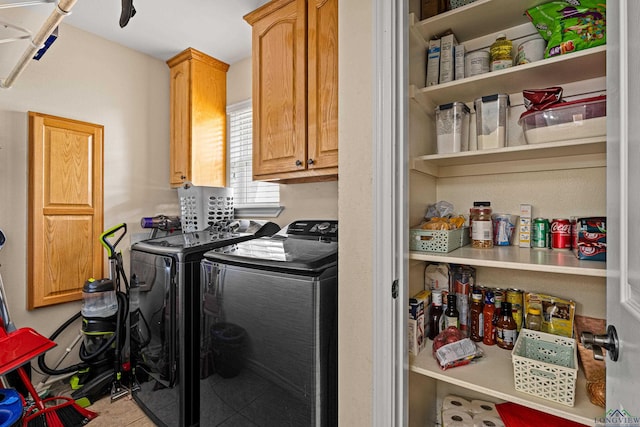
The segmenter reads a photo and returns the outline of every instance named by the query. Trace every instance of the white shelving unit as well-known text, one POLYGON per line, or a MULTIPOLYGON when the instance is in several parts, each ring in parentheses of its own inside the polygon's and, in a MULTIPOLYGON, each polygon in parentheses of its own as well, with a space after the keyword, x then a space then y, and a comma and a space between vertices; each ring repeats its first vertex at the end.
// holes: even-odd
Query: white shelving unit
MULTIPOLYGON (((432 177, 419 182, 433 183, 438 200, 447 200, 447 194, 440 194, 439 180, 448 180, 446 188, 451 188, 450 178, 454 180, 464 179, 472 186, 476 176, 484 176, 506 174, 559 172, 576 169, 606 168, 606 137, 589 138, 448 154, 432 154, 416 156, 410 160, 409 168, 414 172, 432 177)), ((477 98, 492 93, 516 94, 526 88, 540 88, 603 80, 606 75, 606 46, 601 46, 557 57, 429 87, 410 86, 409 93, 412 104, 424 113, 424 121, 434 121, 433 110, 438 105, 455 101, 461 101, 470 104, 477 98)), ((579 372, 574 407, 569 407, 515 391, 511 353, 493 346, 482 346, 486 356, 474 364, 442 371, 427 348, 419 356, 410 358, 410 371, 420 375, 498 399, 512 402, 587 425, 593 425, 595 418, 602 416, 603 409, 590 403, 586 393, 584 376, 579 372)), ((474 249, 469 245, 447 253, 409 252, 409 259, 413 261, 435 262, 470 265, 482 269, 499 269, 508 271, 517 276, 518 272, 530 272, 541 277, 549 273, 580 281, 579 277, 602 279, 603 295, 605 290, 606 262, 580 261, 571 251, 541 250, 514 246, 489 249, 474 249)), ((476 47, 488 45, 497 32, 526 34, 530 19, 522 12, 549 0, 478 0, 468 5, 416 23, 412 14, 409 18, 412 39, 421 43, 451 28, 460 43, 476 47)), ((420 268, 418 262, 413 262, 411 268, 420 268)), ((418 200, 426 204, 437 200, 418 200)), ((425 60, 423 56, 409 60, 425 60)), ((412 197, 422 192, 412 191, 412 197)), ((412 207, 420 204, 411 200, 412 207)), ((575 209, 586 209, 583 205, 575 209)))

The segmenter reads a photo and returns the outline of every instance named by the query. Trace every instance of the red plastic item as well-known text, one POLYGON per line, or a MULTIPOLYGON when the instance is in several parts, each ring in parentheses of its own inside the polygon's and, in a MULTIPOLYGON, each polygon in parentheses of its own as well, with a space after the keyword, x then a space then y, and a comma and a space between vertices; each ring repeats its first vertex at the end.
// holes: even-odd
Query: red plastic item
POLYGON ((41 335, 31 328, 21 328, 7 335, 0 324, 0 363, 0 376, 11 371, 52 348, 56 346, 56 343, 41 335))
POLYGON ((510 402, 496 404, 496 408, 500 416, 506 427, 538 427, 542 426, 547 427, 584 427, 584 425, 565 419, 539 411, 510 402))

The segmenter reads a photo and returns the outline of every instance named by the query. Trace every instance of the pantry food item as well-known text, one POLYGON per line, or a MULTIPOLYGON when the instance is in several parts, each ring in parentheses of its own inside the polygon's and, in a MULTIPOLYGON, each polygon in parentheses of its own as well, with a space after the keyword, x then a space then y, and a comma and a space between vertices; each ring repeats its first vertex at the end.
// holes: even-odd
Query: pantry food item
POLYGON ((492 214, 492 210, 490 206, 485 206, 481 205, 476 207, 477 209, 476 214, 473 220, 472 237, 472 246, 475 248, 493 248, 493 224, 491 216, 492 214))
POLYGON ((463 333, 457 327, 448 327, 435 337, 433 344, 433 354, 437 361, 441 369, 445 370, 454 367, 468 364, 477 359, 483 356, 482 350, 472 341, 468 338, 465 338, 463 333))
POLYGON ((507 121, 509 102, 509 98, 508 94, 495 94, 477 98, 474 102, 474 106, 476 113, 476 124, 477 144, 478 150, 500 148, 506 146, 507 138, 507 121))
POLYGON ((531 292, 526 292, 524 296, 525 304, 525 311, 529 311, 532 307, 540 310, 542 317, 541 332, 553 334, 571 338, 573 334, 575 311, 575 302, 551 295, 531 292))
POLYGON ((436 115, 437 149, 438 154, 468 151, 469 145, 469 133, 470 111, 469 107, 465 104, 461 102, 455 102, 444 104, 437 107, 435 111, 436 115))
POLYGON ((464 226, 465 220, 464 216, 455 216, 453 217, 434 217, 429 220, 421 225, 421 228, 427 230, 449 230, 461 228, 464 226))
POLYGON ((517 338, 517 325, 512 315, 512 304, 509 302, 502 302, 501 307, 501 315, 496 324, 496 344, 501 348, 509 350, 513 349, 517 338))
POLYGON ((569 219, 560 218, 556 218, 551 221, 550 227, 550 233, 551 249, 564 249, 571 250, 571 224, 569 219))
POLYGON ((531 234, 531 247, 536 248, 550 248, 549 234, 550 226, 548 219, 539 217, 534 219, 531 234))
POLYGON ((522 65, 537 61, 544 59, 544 54, 546 46, 546 41, 541 38, 535 38, 533 39, 527 40, 520 43, 517 49, 516 58, 516 65, 522 65))
POLYGON ((496 36, 495 42, 490 46, 490 67, 491 71, 495 71, 511 67, 513 64, 513 44, 511 40, 507 39, 506 34, 501 33, 496 36))
POLYGON ((547 108, 537 111, 527 111, 522 114, 518 122, 523 128, 525 139, 528 144, 533 144, 564 140, 606 136, 606 95, 580 99, 567 102, 556 103, 547 108))
POLYGON ((581 259, 597 261, 606 261, 607 244, 606 239, 606 217, 589 217, 585 218, 571 218, 572 230, 572 245, 573 251, 577 258, 581 259))
POLYGON ((490 52, 487 50, 480 50, 476 51, 470 52, 465 55, 465 66, 464 70, 465 74, 465 77, 470 77, 486 73, 490 71, 490 52))
POLYGON ((578 2, 573 1, 552 1, 529 9, 525 12, 540 34, 548 43, 545 53, 545 58, 547 58, 606 44, 606 2, 599 0, 582 0, 578 2))

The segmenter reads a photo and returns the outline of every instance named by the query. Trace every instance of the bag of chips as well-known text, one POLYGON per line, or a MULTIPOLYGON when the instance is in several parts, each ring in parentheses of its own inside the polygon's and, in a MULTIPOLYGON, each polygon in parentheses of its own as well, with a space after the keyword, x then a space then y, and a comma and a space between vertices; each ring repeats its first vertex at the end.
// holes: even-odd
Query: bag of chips
POLYGON ((605 44, 606 40, 606 2, 602 0, 569 0, 565 1, 553 1, 531 8, 526 11, 529 18, 541 36, 548 42, 545 52, 545 58, 561 55, 605 44))

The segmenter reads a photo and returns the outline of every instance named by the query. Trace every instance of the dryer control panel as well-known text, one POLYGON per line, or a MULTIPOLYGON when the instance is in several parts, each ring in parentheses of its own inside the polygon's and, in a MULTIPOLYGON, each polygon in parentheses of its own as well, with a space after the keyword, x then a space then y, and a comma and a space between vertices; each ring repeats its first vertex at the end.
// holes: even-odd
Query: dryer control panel
POLYGON ((311 239, 316 240, 320 239, 325 240, 337 241, 338 237, 338 220, 299 220, 293 222, 286 227, 283 231, 285 231, 287 236, 291 238, 311 239))

